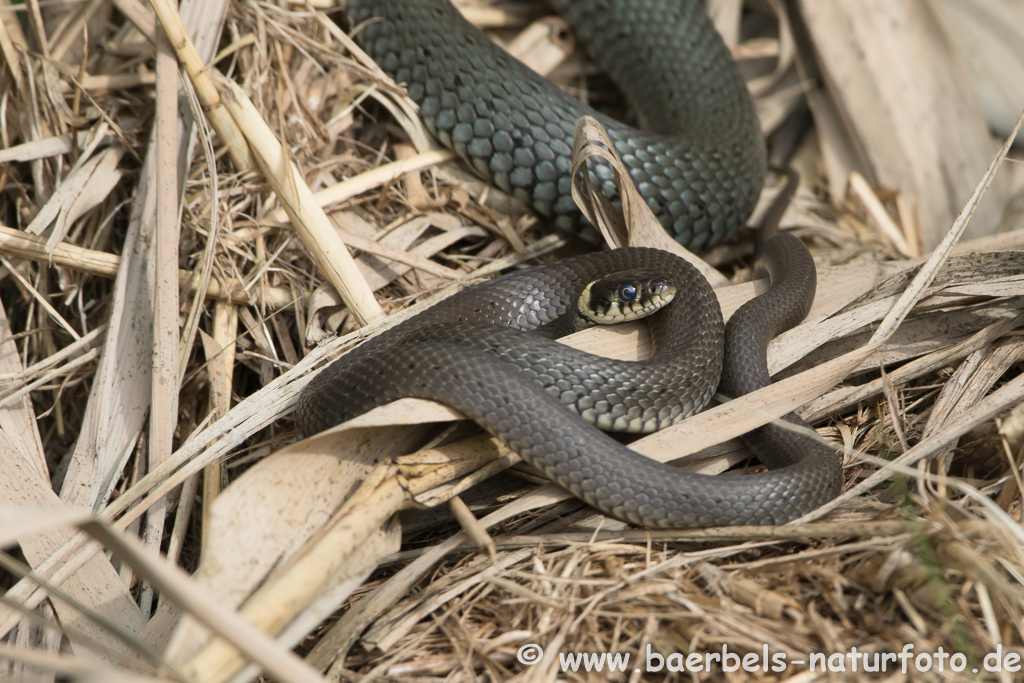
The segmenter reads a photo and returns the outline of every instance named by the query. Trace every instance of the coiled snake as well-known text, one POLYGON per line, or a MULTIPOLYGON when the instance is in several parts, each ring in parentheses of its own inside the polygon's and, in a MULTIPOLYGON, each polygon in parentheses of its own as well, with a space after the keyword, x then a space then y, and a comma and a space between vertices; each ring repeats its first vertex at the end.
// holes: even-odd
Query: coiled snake
MULTIPOLYGON (((361 346, 321 372, 301 395, 296 416, 307 435, 404 396, 434 399, 456 408, 500 438, 537 469, 591 505, 620 519, 657 528, 785 523, 835 497, 841 485, 840 465, 830 448, 771 424, 748 436, 751 447, 773 471, 737 477, 696 475, 647 459, 568 413, 566 405, 588 420, 624 431, 651 431, 701 410, 715 391, 726 358, 721 390, 734 397, 769 383, 764 351, 771 337, 801 321, 814 297, 815 270, 809 254, 798 239, 783 233, 769 242, 765 251, 773 289, 739 309, 724 335, 720 310, 709 284, 687 263, 658 250, 624 249, 583 256, 515 273, 469 289, 361 346), (656 353, 649 360, 630 363, 584 354, 524 329, 553 334, 575 311, 582 290, 594 279, 637 270, 661 272, 681 294, 650 321, 656 353)), ((486 178, 530 204, 562 230, 585 229, 570 197, 569 158, 576 119, 593 114, 604 124, 638 188, 667 230, 691 249, 708 246, 735 232, 749 216, 764 180, 764 145, 749 96, 724 44, 696 4, 687 0, 558 0, 551 2, 590 46, 601 49, 602 62, 657 133, 644 134, 588 109, 508 56, 462 19, 446 0, 349 0, 344 4, 362 47, 398 82, 405 82, 428 128, 486 178)), ((607 195, 616 195, 608 170, 599 168, 607 195)))

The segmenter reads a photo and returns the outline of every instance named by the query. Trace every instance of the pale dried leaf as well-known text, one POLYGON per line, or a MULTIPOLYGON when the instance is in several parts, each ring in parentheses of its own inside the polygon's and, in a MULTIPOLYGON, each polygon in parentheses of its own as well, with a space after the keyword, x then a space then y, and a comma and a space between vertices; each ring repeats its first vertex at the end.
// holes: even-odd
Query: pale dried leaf
MULTIPOLYGON (((898 188, 920 215, 924 250, 932 250, 969 196, 991 157, 991 147, 985 122, 973 90, 925 4, 903 0, 870 0, 854 4, 802 1, 798 4, 813 41, 823 75, 848 133, 867 166, 863 171, 872 184, 898 188)), ((1000 216, 1001 192, 995 192, 973 222, 967 236, 979 236, 992 232, 1000 216)))

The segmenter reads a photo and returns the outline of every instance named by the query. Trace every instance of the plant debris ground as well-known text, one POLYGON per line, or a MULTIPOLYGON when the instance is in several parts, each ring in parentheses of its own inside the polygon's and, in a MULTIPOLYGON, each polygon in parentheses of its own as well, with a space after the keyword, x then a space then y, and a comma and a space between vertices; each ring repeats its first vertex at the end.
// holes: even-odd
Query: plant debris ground
MULTIPOLYGON (((1024 173, 1019 149, 1000 148, 1024 104, 1022 10, 1009 0, 839 3, 709 0, 709 9, 748 79, 774 157, 801 171, 801 183, 781 225, 807 242, 820 269, 818 298, 807 322, 774 341, 769 360, 778 380, 771 390, 723 404, 630 446, 654 458, 729 477, 757 467, 735 437, 795 408, 842 453, 846 486, 840 498, 795 526, 671 531, 636 529, 600 515, 517 463, 518 458, 440 405, 406 399, 302 442, 288 413, 311 373, 362 339, 474 280, 591 247, 550 232, 534 213, 473 177, 425 133, 406 94, 353 46, 340 9, 315 3, 80 1, 0 0, 0 530, 2 575, 0 679, 193 680, 763 680, 1012 678, 1024 649, 1024 540, 1021 469, 1024 452, 1024 257, 1024 173)), ((465 16, 569 91, 616 115, 633 116, 563 27, 535 2, 464 2, 465 16)), ((704 254, 727 316, 754 293, 749 230, 704 254)), ((582 332, 567 342, 608 355, 635 357, 649 345, 640 326, 582 332)), ((753 220, 759 220, 780 185, 772 174, 753 220)))

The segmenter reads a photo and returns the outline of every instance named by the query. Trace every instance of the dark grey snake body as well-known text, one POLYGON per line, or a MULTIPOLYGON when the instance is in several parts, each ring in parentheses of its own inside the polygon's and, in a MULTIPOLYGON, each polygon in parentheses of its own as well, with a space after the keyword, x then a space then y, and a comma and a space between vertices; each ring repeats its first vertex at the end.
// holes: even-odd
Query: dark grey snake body
POLYGON ((608 415, 626 425, 639 420, 646 432, 676 422, 701 409, 714 393, 723 364, 723 336, 737 342, 724 345, 728 363, 740 365, 738 373, 729 373, 721 391, 739 396, 767 375, 764 350, 771 336, 804 316, 814 293, 814 263, 795 237, 783 233, 769 243, 768 263, 783 267, 765 307, 759 297, 737 312, 726 335, 713 289, 690 264, 663 251, 632 248, 590 254, 510 274, 463 291, 357 348, 316 376, 300 397, 297 413, 303 433, 312 434, 407 395, 436 400, 452 406, 497 435, 534 467, 591 505, 618 518, 657 528, 784 523, 835 497, 841 483, 838 459, 827 447, 809 449, 815 442, 770 425, 762 429, 758 440, 773 439, 789 450, 765 460, 779 470, 740 477, 697 475, 645 458, 570 414, 571 410, 593 423, 608 415), (606 274, 637 269, 658 270, 683 294, 649 320, 656 353, 649 360, 634 362, 617 361, 575 350, 531 332, 568 313, 587 283, 606 274))
MULTIPOLYGON (((785 523, 837 495, 842 478, 836 455, 814 441, 768 424, 756 433, 751 445, 773 471, 739 477, 698 476, 643 457, 569 414, 567 406, 592 423, 605 423, 623 431, 648 431, 677 421, 702 408, 714 392, 726 356, 722 392, 737 396, 766 384, 765 353, 768 339, 804 318, 814 296, 815 266, 805 248, 793 236, 779 235, 767 245, 773 290, 743 307, 730 324, 724 349, 721 315, 711 287, 690 265, 664 252, 634 248, 593 254, 523 271, 469 289, 367 343, 321 372, 301 395, 296 415, 304 433, 311 434, 403 396, 430 398, 451 405, 499 437, 536 468, 592 506, 621 519, 655 528, 785 523), (537 335, 570 309, 588 282, 613 272, 656 267, 674 282, 681 295, 650 321, 656 352, 650 360, 628 364, 576 351, 537 335)), ((602 117, 634 179, 658 217, 680 241, 694 247, 710 245, 740 227, 755 203, 763 177, 763 146, 748 95, 717 34, 693 3, 652 0, 614 3, 597 0, 554 1, 589 42, 613 40, 609 58, 623 66, 619 76, 655 98, 649 122, 670 135, 646 136, 602 117), (661 48, 671 49, 664 83, 641 65, 661 48)), ((495 49, 443 0, 348 0, 350 19, 365 24, 359 39, 369 54, 398 81, 407 83, 430 129, 493 182, 526 200, 566 229, 580 221, 567 201, 569 155, 574 121, 588 110, 495 49)))
MULTIPOLYGON (((693 251, 709 247, 742 227, 759 197, 765 173, 765 145, 751 99, 725 45, 697 3, 689 0, 549 0, 549 4, 564 15, 633 104, 652 132, 640 132, 585 106, 505 53, 460 16, 447 0, 348 0, 346 7, 353 24, 361 29, 355 36, 370 56, 399 83, 405 83, 428 129, 483 176, 552 219, 557 228, 594 232, 582 223, 571 194, 570 164, 575 124, 582 114, 594 115, 605 126, 640 193, 670 234, 693 251)), ((617 195, 609 166, 597 166, 605 196, 617 195)))

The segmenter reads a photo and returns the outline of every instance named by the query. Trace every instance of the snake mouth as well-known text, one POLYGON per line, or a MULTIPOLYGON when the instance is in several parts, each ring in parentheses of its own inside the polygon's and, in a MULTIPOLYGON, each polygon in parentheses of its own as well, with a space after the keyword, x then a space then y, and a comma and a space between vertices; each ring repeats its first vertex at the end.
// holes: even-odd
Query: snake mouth
POLYGON ((617 273, 590 282, 584 289, 577 302, 578 314, 591 325, 607 325, 636 320, 647 316, 659 310, 672 301, 677 291, 674 283, 661 273, 634 271, 617 273))

